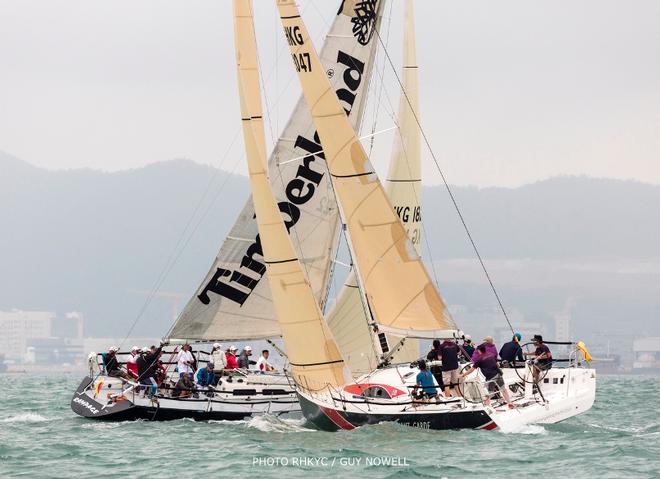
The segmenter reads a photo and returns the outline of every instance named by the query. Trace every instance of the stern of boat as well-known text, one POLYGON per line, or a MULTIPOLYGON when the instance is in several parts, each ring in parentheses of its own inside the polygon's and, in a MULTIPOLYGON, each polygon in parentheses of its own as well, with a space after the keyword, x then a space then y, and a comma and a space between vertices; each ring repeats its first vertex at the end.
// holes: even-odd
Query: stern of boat
POLYGON ((101 376, 94 379, 87 375, 80 383, 71 400, 71 409, 77 414, 85 418, 106 419, 121 420, 126 419, 130 419, 133 413, 134 405, 131 401, 122 394, 122 382, 118 379, 101 376))

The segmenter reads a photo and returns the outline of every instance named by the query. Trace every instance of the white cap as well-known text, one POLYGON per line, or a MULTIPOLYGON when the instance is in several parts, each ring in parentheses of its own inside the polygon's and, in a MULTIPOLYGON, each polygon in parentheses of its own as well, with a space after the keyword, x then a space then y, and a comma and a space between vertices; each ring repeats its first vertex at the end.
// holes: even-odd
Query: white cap
POLYGON ((465 340, 471 340, 471 336, 467 334, 465 334, 464 337, 465 340))
POLYGON ((213 348, 217 349, 222 348, 222 345, 219 343, 214 343, 213 346, 213 348))
POLYGON ((248 351, 251 352, 252 350, 252 349, 249 345, 244 347, 244 351, 248 351))
POLYGON ((119 348, 115 346, 111 346, 108 350, 108 351, 112 351, 116 352, 119 351, 119 348))
POLYGON ((150 348, 146 346, 145 346, 141 348, 141 352, 149 352, 150 350, 150 348))
POLYGON ((137 346, 133 346, 131 349, 131 351, 138 351, 140 348, 137 346))
POLYGON ((236 346, 232 345, 229 347, 229 351, 237 351, 237 350, 236 346))

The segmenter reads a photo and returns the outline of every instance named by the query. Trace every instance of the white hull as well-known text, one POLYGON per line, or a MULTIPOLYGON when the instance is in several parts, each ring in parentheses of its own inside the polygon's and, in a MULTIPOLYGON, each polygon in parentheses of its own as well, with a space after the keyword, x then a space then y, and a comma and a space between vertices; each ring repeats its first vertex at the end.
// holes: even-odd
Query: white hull
POLYGON ((118 420, 140 419, 159 420, 175 419, 187 417, 198 419, 240 420, 251 415, 270 414, 300 413, 300 407, 295 393, 284 375, 249 374, 245 376, 233 376, 231 382, 224 378, 211 396, 205 391, 197 391, 194 396, 182 398, 171 397, 168 390, 159 389, 155 397, 150 397, 139 387, 116 378, 100 375, 93 380, 89 377, 85 378, 72 398, 71 407, 78 414, 85 417, 118 420))
POLYGON ((463 384, 467 398, 459 397, 443 400, 438 403, 417 401, 410 395, 418 370, 407 366, 397 366, 376 371, 339 391, 311 394, 298 390, 304 416, 323 430, 351 429, 362 425, 390 421, 426 429, 442 429, 473 428, 513 430, 529 424, 551 424, 567 419, 590 409, 595 399, 595 370, 574 367, 550 369, 540 385, 540 393, 534 391, 531 384, 523 381, 532 379, 529 369, 504 369, 505 384, 509 389, 515 408, 510 409, 506 403, 493 401, 491 405, 484 405, 485 387, 482 379, 463 384), (379 392, 383 393, 378 397, 364 397, 379 392))

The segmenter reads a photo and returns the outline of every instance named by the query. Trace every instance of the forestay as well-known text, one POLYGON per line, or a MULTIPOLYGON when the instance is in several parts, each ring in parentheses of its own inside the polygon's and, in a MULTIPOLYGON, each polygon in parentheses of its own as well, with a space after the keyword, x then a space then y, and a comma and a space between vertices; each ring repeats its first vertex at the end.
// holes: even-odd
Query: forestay
MULTIPOLYGON (((266 271, 252 201, 250 197, 219 251, 208 273, 182 312, 169 335, 169 339, 207 341, 219 339, 234 340, 275 337, 281 335, 272 302, 268 282, 263 279, 266 271)), ((333 256, 337 245, 339 218, 321 147, 305 100, 301 96, 269 160, 269 169, 274 193, 299 257, 307 274, 316 299, 322 308, 326 301, 333 256)), ((363 28, 365 9, 361 4, 368 4, 368 16, 375 21, 382 11, 382 1, 373 0, 366 2, 343 2, 327 36, 321 55, 323 69, 353 129, 360 124, 366 99, 366 93, 377 42, 363 28)))
POLYGON ((258 228, 262 239, 263 255, 274 306, 287 350, 289 363, 293 377, 297 384, 308 389, 319 389, 325 386, 339 386, 345 383, 344 363, 324 319, 292 244, 269 182, 266 158, 257 60, 252 11, 252 0, 234 0, 237 64, 242 120, 248 167, 258 228))
MULTIPOLYGON (((407 234, 357 137, 328 81, 294 2, 290 0, 278 0, 277 4, 288 41, 305 97, 311 110, 313 119, 323 145, 341 217, 347 228, 349 243, 358 279, 372 316, 381 331, 413 337, 436 337, 450 335, 456 330, 445 305, 407 234)), ((372 36, 375 24, 367 24, 364 33, 372 36)))

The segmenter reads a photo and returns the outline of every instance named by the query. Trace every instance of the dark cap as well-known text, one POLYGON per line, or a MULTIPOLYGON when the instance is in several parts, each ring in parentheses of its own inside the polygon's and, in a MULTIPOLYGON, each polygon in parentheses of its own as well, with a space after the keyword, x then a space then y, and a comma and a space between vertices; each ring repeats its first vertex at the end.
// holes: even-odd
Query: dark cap
POLYGON ((543 339, 541 335, 537 334, 533 336, 533 341, 536 342, 543 342, 543 339))

